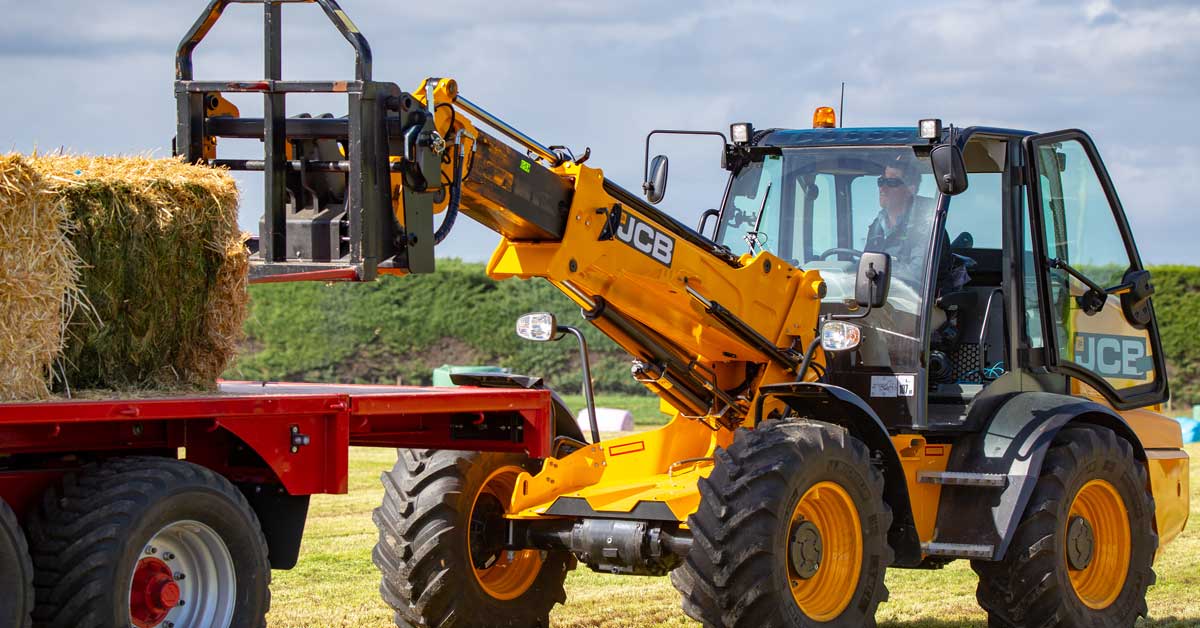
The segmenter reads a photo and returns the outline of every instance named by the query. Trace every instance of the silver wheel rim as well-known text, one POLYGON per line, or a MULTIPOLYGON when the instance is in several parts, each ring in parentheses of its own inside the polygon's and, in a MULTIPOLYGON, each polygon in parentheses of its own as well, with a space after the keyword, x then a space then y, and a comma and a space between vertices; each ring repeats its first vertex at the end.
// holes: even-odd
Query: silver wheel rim
MULTIPOLYGON (((179 590, 179 604, 169 610, 164 618, 154 626, 169 628, 227 628, 231 624, 236 604, 237 580, 232 557, 224 541, 217 532, 205 524, 192 520, 184 520, 168 524, 153 535, 144 547, 128 584, 127 605, 133 596, 134 579, 140 562, 148 558, 160 560, 168 566, 175 577, 174 581, 179 590)), ((130 615, 130 627, 137 628, 132 609, 130 615)))

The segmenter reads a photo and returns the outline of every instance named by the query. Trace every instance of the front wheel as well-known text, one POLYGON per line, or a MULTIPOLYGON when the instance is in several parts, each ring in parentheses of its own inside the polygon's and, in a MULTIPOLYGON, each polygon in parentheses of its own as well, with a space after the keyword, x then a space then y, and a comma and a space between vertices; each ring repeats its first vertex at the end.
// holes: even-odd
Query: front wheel
POLYGON ((4 500, 0 498, 0 593, 0 626, 26 628, 30 625, 34 599, 33 584, 33 568, 24 533, 15 515, 4 500))
POLYGON ((730 448, 718 451, 713 472, 699 483, 702 503, 688 521, 694 541, 684 565, 672 573, 672 581, 683 596, 683 611, 708 627, 757 628, 765 626, 816 626, 857 628, 874 625, 874 610, 888 597, 883 574, 894 556, 886 540, 892 517, 888 505, 882 500, 883 478, 871 464, 867 447, 838 426, 810 421, 766 421, 753 430, 738 430, 730 448))
POLYGON ((1011 628, 1034 625, 1050 628, 1081 626, 1115 628, 1133 626, 1137 618, 1146 614, 1145 590, 1156 580, 1151 566, 1158 542, 1153 523, 1154 507, 1144 467, 1135 458, 1130 444, 1108 429, 1079 426, 1060 431, 1047 455, 1039 478, 1003 561, 971 563, 980 579, 976 597, 989 616, 989 625, 995 628, 1011 628))
POLYGON ((503 549, 507 529, 504 517, 518 475, 532 463, 524 455, 437 450, 400 449, 395 467, 382 475, 386 495, 373 517, 380 535, 372 556, 382 575, 381 595, 394 610, 396 625, 436 628, 526 628, 547 625, 549 612, 555 604, 565 602, 564 579, 576 562, 567 552, 511 551, 503 549))
POLYGON ((257 518, 240 492, 224 478, 207 469, 184 461, 151 457, 127 457, 91 465, 65 478, 61 486, 48 491, 30 521, 30 538, 36 573, 35 622, 48 628, 94 627, 99 628, 258 628, 264 625, 269 603, 270 570, 265 540, 257 518))

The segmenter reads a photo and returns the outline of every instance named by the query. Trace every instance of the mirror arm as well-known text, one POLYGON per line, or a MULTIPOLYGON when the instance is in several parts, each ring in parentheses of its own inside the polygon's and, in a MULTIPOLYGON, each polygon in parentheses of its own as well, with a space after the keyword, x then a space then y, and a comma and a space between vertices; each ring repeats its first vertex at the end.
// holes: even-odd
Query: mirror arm
POLYGON ((1049 267, 1063 270, 1088 287, 1088 291, 1075 298, 1079 306, 1087 315, 1094 315, 1104 308, 1105 298, 1110 292, 1090 279, 1081 272, 1063 261, 1049 257, 1046 261, 1049 267))
POLYGON ((583 390, 586 401, 593 444, 598 443, 600 439, 598 427, 598 421, 590 370, 590 358, 586 339, 580 330, 571 326, 560 325, 555 329, 560 333, 569 333, 576 337, 579 343, 582 366, 583 384, 583 390))
MULTIPOLYGON (((705 236, 705 231, 707 223, 710 218, 719 217, 720 213, 718 209, 707 209, 702 215, 697 231, 701 236, 705 236)), ((714 239, 716 234, 714 232, 714 239)))
POLYGON ((1062 269, 1085 285, 1091 290, 1098 293, 1109 294, 1109 291, 1094 282, 1081 272, 1063 261, 1052 258, 1046 258, 1047 265, 1053 268, 1062 269))
POLYGON ((872 309, 872 304, 875 299, 876 285, 875 279, 879 274, 872 268, 868 276, 871 280, 870 291, 870 302, 867 304, 862 312, 855 314, 832 314, 828 317, 833 320, 855 320, 865 318, 870 315, 872 309))
POLYGON ((644 151, 644 168, 643 183, 648 182, 649 168, 650 141, 651 137, 657 134, 696 135, 708 135, 720 137, 724 147, 729 145, 728 140, 723 132, 717 131, 671 130, 673 129, 656 129, 649 132, 645 138, 644 151))

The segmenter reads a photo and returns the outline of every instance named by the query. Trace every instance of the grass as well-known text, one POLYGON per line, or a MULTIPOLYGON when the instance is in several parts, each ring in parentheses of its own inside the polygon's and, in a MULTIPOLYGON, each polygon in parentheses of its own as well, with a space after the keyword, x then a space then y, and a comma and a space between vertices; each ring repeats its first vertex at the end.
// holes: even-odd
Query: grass
MULTIPOLYGON (((629 410, 633 414, 635 425, 645 427, 664 425, 668 422, 669 416, 659 411, 659 397, 649 395, 612 394, 597 394, 595 401, 597 408, 612 408, 629 410)), ((562 399, 573 412, 578 416, 579 411, 586 407, 586 401, 582 395, 561 395, 562 399)))
MULTIPOLYGON (((273 602, 269 620, 270 628, 331 627, 392 628, 391 612, 378 597, 378 575, 369 557, 377 536, 369 515, 383 495, 377 476, 394 462, 393 451, 355 448, 351 456, 350 495, 314 497, 299 564, 294 570, 274 572, 273 602)), ((677 595, 667 578, 620 577, 596 574, 582 567, 567 577, 568 605, 555 608, 550 624, 555 628, 698 626, 681 613, 677 595)), ((886 578, 892 597, 880 607, 878 616, 881 628, 983 628, 987 623, 974 598, 976 579, 965 561, 959 561, 939 571, 890 570, 886 578)), ((1191 482, 1191 526, 1169 546, 1156 565, 1158 582, 1148 593, 1151 619, 1137 625, 1158 628, 1200 627, 1200 525, 1200 481, 1191 482)), ((1200 445, 1189 445, 1192 478, 1200 477, 1200 445)), ((656 420, 643 404, 633 411, 640 422, 656 420)), ((576 407, 576 400, 568 399, 568 404, 576 407)))

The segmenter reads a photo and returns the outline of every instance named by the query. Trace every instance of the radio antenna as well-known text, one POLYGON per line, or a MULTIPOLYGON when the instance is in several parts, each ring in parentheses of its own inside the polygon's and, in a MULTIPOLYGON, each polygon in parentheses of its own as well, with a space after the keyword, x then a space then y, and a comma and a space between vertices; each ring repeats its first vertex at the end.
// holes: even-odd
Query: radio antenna
POLYGON ((841 84, 841 94, 839 103, 838 120, 839 124, 839 128, 844 127, 844 106, 845 84, 844 80, 841 84))

